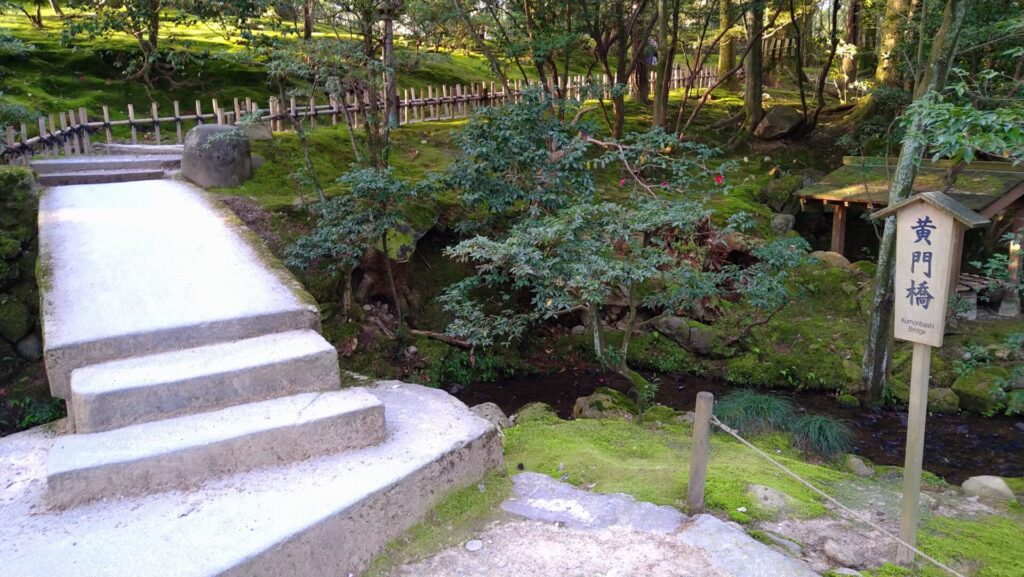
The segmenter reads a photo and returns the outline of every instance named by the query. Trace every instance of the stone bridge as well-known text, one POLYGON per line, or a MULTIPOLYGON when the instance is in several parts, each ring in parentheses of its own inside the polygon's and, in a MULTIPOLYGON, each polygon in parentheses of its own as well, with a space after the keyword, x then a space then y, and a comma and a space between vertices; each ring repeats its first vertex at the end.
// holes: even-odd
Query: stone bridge
POLYGON ((223 204, 192 185, 169 179, 122 182, 56 186, 43 191, 40 203, 40 262, 45 366, 53 394, 66 400, 69 416, 62 429, 37 429, 4 439, 0 447, 0 572, 21 577, 91 576, 357 575, 388 540, 398 536, 450 490, 476 482, 502 461, 497 430, 443 392, 395 382, 342 387, 335 348, 320 335, 319 309, 300 285, 223 204))

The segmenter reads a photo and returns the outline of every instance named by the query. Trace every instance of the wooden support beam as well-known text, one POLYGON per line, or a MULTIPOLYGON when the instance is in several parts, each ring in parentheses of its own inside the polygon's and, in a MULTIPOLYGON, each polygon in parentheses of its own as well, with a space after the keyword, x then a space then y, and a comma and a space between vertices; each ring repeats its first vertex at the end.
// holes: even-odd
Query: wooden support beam
POLYGON ((82 148, 85 155, 91 155, 91 141, 88 124, 88 116, 86 108, 79 108, 78 120, 82 128, 80 135, 82 148))
POLYGON ((847 207, 841 204, 836 204, 833 216, 831 244, 830 251, 843 254, 845 247, 845 235, 846 231, 847 207))
POLYGON ((696 401, 694 421, 692 427, 692 439, 689 478, 687 490, 687 504, 691 512, 700 511, 704 506, 704 498, 709 448, 710 426, 710 420, 713 412, 714 396, 709 392, 703 391, 698 393, 696 401))

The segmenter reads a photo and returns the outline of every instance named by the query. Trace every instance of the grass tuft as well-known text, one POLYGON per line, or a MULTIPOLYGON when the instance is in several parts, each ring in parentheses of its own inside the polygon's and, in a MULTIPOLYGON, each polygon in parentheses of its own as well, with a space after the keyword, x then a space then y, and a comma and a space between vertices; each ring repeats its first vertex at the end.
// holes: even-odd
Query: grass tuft
POLYGON ((853 445, 853 433, 847 425, 833 418, 822 415, 803 415, 793 420, 790 429, 794 436, 796 444, 806 451, 813 451, 827 458, 834 458, 850 451, 853 445))
POLYGON ((741 434, 748 435, 787 430, 788 424, 792 421, 795 411, 794 405, 787 399, 771 395, 760 394, 750 390, 744 389, 729 394, 716 403, 714 413, 717 418, 727 425, 738 430, 741 434))

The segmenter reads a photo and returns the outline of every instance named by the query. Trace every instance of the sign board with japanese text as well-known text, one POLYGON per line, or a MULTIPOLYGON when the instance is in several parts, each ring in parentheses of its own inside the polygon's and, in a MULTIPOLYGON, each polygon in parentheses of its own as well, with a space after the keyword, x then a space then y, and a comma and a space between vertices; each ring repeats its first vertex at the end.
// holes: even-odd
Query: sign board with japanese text
POLYGON ((896 215, 897 231, 896 252, 894 335, 896 339, 942 347, 945 324, 951 271, 960 225, 951 214, 925 202, 917 202, 903 207, 896 215))

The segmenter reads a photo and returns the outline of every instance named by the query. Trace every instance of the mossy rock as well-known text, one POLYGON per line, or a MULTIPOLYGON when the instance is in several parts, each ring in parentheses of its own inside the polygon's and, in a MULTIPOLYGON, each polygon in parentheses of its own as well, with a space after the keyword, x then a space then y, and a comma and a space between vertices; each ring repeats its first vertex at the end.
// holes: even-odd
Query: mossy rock
POLYGON ((939 414, 954 414, 959 412, 960 398, 953 390, 945 388, 933 388, 928 391, 928 411, 939 414))
POLYGON ((998 387, 998 381, 1010 378, 1011 374, 1008 369, 997 366, 985 366, 977 369, 973 372, 957 379, 952 388, 955 393, 959 396, 961 409, 984 415, 990 415, 1001 409, 1002 401, 998 396, 993 394, 992 390, 998 387))
POLYGON ((0 233, 0 259, 10 260, 18 256, 21 252, 21 242, 2 233, 0 233))
POLYGON ((24 167, 8 166, 0 166, 0 201, 17 200, 19 193, 29 192, 34 186, 35 180, 33 172, 28 168, 24 167))
POLYGON ((840 406, 846 408, 859 408, 861 404, 859 400, 854 395, 846 393, 839 396, 837 401, 840 406))
POLYGON ((844 359, 842 362, 842 371, 848 388, 856 388, 860 384, 862 373, 860 365, 848 359, 844 359))
POLYGON ((888 380, 887 391, 890 397, 900 403, 905 405, 909 399, 909 386, 907 382, 894 376, 888 380))
POLYGON ((25 336, 28 332, 30 328, 29 319, 29 312, 27 307, 11 295, 0 295, 0 336, 13 343, 25 336))
POLYGON ((748 353, 728 359, 725 363, 723 371, 723 378, 728 382, 733 384, 750 385, 768 385, 770 380, 763 364, 756 354, 748 353))
POLYGON ((858 271, 871 278, 874 278, 877 272, 877 264, 870 261, 861 260, 851 263, 850 269, 858 271))
POLYGON ((626 395, 619 391, 605 387, 598 387, 592 395, 578 398, 573 409, 574 418, 592 419, 623 418, 630 420, 638 413, 636 404, 626 395))
POLYGON ((671 423, 675 422, 680 413, 670 407, 662 405, 655 405, 646 410, 643 414, 641 420, 645 423, 671 423))
POLYGON ((550 405, 540 402, 533 402, 524 406, 513 416, 513 420, 516 425, 520 425, 526 423, 558 423, 560 420, 555 411, 550 405))

